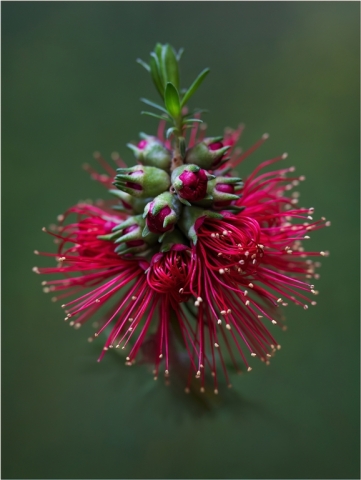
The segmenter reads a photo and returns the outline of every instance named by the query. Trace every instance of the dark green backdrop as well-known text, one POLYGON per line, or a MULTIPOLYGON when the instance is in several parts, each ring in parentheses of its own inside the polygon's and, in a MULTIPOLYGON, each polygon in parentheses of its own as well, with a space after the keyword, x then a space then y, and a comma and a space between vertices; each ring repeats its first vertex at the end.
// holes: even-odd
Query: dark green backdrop
POLYGON ((2 207, 3 231, 2 412, 2 478, 359 478, 359 280, 359 2, 6 2, 2 4, 2 207), (157 122, 140 116, 140 95, 157 99, 147 74, 134 60, 139 56, 145 59, 157 40, 186 48, 182 63, 185 86, 207 65, 212 71, 198 95, 196 104, 211 109, 207 117, 211 134, 219 135, 224 126, 246 122, 242 146, 247 148, 266 131, 271 134, 269 142, 246 163, 243 176, 262 159, 288 151, 290 160, 308 180, 300 188, 303 203, 332 220, 332 228, 313 234, 313 248, 331 250, 331 256, 323 261, 317 306, 305 312, 288 307, 289 330, 278 334, 282 349, 269 368, 256 364, 252 373, 233 380, 234 390, 219 397, 217 404, 205 407, 183 394, 181 388, 168 389, 152 380, 145 366, 128 369, 116 358, 109 354, 101 364, 95 362, 102 343, 87 344, 88 331, 74 331, 64 324, 61 308, 41 292, 40 277, 30 272, 33 265, 47 262, 32 255, 33 249, 50 250, 55 246, 40 229, 79 199, 96 198, 104 193, 80 168, 96 149, 108 157, 116 149, 128 160, 133 158, 124 145, 137 137, 139 129, 151 133, 157 122))

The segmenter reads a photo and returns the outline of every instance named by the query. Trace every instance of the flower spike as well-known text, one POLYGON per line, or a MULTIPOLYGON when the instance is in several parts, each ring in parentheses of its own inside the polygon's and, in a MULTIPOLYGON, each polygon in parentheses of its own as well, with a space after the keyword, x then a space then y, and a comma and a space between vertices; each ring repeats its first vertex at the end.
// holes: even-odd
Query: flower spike
POLYGON ((210 385, 215 395, 219 393, 223 383, 232 385, 228 366, 239 372, 250 372, 254 361, 259 360, 267 365, 280 347, 278 341, 279 329, 286 330, 281 309, 292 303, 306 310, 316 304, 318 270, 320 264, 314 257, 327 257, 328 251, 306 251, 304 244, 316 230, 331 225, 324 217, 314 220, 314 209, 298 207, 299 193, 289 194, 305 177, 295 175, 294 168, 284 165, 286 154, 262 162, 243 182, 234 169, 267 140, 268 134, 242 154, 236 145, 244 128, 226 129, 223 136, 207 138, 205 125, 200 128, 200 111, 190 111, 187 105, 208 74, 210 69, 203 70, 188 89, 181 89, 179 70, 180 55, 168 44, 156 44, 148 63, 137 60, 150 74, 162 104, 145 99, 141 101, 158 112, 143 112, 160 119, 157 135, 140 134, 138 145, 128 144, 139 164, 128 168, 118 154, 113 155, 117 171, 97 153, 95 157, 106 173, 100 174, 87 164, 86 170, 109 191, 111 198, 96 205, 83 201, 58 217, 58 225, 45 231, 54 237, 57 247, 55 253, 34 252, 55 259, 54 267, 33 267, 36 274, 59 274, 62 278, 43 281, 44 293, 52 292, 54 301, 61 301, 68 325, 79 328, 93 316, 98 316, 96 333, 87 340, 104 339, 99 361, 111 348, 124 353, 125 365, 132 366, 136 360, 152 364, 154 380, 164 375, 165 381, 178 373, 187 380, 185 392, 195 388, 203 394, 210 385), (103 306, 109 307, 103 315, 103 306))

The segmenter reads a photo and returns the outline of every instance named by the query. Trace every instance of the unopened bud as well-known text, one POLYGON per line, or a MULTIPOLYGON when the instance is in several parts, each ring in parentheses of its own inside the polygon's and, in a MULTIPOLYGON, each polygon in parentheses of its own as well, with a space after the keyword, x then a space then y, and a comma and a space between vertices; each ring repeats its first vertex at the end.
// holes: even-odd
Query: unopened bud
POLYGON ((212 169, 216 167, 222 160, 224 155, 231 146, 224 146, 221 141, 223 137, 214 137, 212 138, 207 138, 193 147, 187 152, 186 159, 186 163, 190 164, 194 164, 206 169, 212 169))
POLYGON ((133 151, 136 158, 143 165, 156 167, 165 170, 169 169, 172 157, 171 153, 164 145, 160 140, 153 136, 149 136, 141 133, 142 140, 136 145, 130 144, 126 145, 133 151))
POLYGON ((155 233, 161 234, 171 230, 173 230, 175 224, 178 220, 181 212, 181 205, 177 198, 169 192, 164 192, 145 206, 143 217, 146 218, 146 228, 143 232, 143 236, 147 235, 148 231, 155 233))
POLYGON ((166 172, 156 167, 139 165, 129 168, 118 168, 114 184, 118 189, 136 197, 142 198, 154 197, 169 189, 170 183, 170 177, 166 172))
POLYGON ((196 165, 182 165, 174 170, 172 174, 172 188, 178 195, 181 202, 190 205, 190 202, 195 202, 203 200, 207 197, 207 187, 208 181, 215 178, 203 169, 196 165))

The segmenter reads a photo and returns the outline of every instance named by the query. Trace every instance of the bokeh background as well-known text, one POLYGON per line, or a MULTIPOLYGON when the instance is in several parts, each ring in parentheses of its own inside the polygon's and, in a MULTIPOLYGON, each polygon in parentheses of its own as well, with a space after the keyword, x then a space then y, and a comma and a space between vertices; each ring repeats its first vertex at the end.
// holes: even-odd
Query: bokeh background
POLYGON ((359 2, 2 2, 2 302, 2 478, 359 478, 359 57, 359 2), (212 71, 192 103, 211 110, 206 119, 211 134, 218 135, 224 127, 246 122, 241 147, 249 147, 266 131, 271 139, 246 162, 241 174, 246 175, 261 160, 288 151, 290 163, 308 178, 300 187, 301 203, 316 208, 315 216, 325 215, 333 226, 312 236, 312 248, 330 250, 331 256, 323 261, 317 306, 306 311, 288 307, 288 331, 277 334, 282 347, 269 368, 255 362, 253 373, 233 379, 234 389, 204 403, 185 395, 181 386, 166 387, 160 382, 154 382, 146 367, 127 369, 116 355, 108 355, 99 365, 96 360, 102 342, 86 343, 90 326, 75 332, 64 323, 61 308, 41 292, 40 278, 30 271, 35 264, 47 265, 46 259, 34 257, 33 250, 53 250, 54 244, 40 228, 55 221, 57 215, 80 199, 104 197, 102 188, 90 180, 80 165, 92 160, 92 151, 99 150, 108 158, 114 149, 129 161, 133 157, 124 144, 137 138, 138 131, 154 132, 156 121, 140 116, 139 96, 158 99, 147 73, 134 61, 138 56, 146 60, 156 41, 186 47, 182 62, 183 85, 187 86, 206 65, 212 71))

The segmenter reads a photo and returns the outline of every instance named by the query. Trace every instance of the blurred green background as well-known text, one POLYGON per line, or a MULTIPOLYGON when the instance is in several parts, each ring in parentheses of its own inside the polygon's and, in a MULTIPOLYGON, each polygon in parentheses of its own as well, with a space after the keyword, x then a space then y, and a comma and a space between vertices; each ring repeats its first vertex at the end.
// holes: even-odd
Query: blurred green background
POLYGON ((359 54, 359 2, 2 2, 2 260, 3 264, 2 291, 2 477, 12 478, 359 478, 359 54), (300 186, 302 204, 315 207, 317 217, 323 215, 332 221, 332 228, 313 234, 312 248, 331 250, 331 256, 323 261, 317 307, 304 311, 288 307, 288 331, 277 333, 282 349, 269 367, 254 362, 253 373, 233 379, 234 388, 206 406, 184 394, 181 384, 169 388, 153 380, 146 367, 126 368, 116 356, 108 355, 99 365, 96 361, 102 340, 88 345, 86 327, 76 332, 64 324, 61 308, 41 292, 40 278, 30 271, 35 264, 46 265, 46 259, 34 257, 33 250, 53 250, 54 244, 40 228, 55 221, 57 215, 81 199, 105 196, 101 187, 90 180, 80 165, 90 160, 93 150, 99 150, 108 158, 114 149, 133 162, 125 143, 137 139, 138 131, 154 132, 157 122, 140 115, 139 96, 158 99, 147 73, 134 61, 138 56, 146 60, 156 41, 172 43, 177 48, 186 47, 182 62, 183 85, 187 86, 204 66, 212 70, 192 104, 211 109, 206 119, 210 134, 218 135, 224 127, 247 123, 241 147, 249 147, 266 131, 271 139, 246 163, 241 175, 247 174, 261 160, 288 151, 290 162, 308 180, 300 186))

